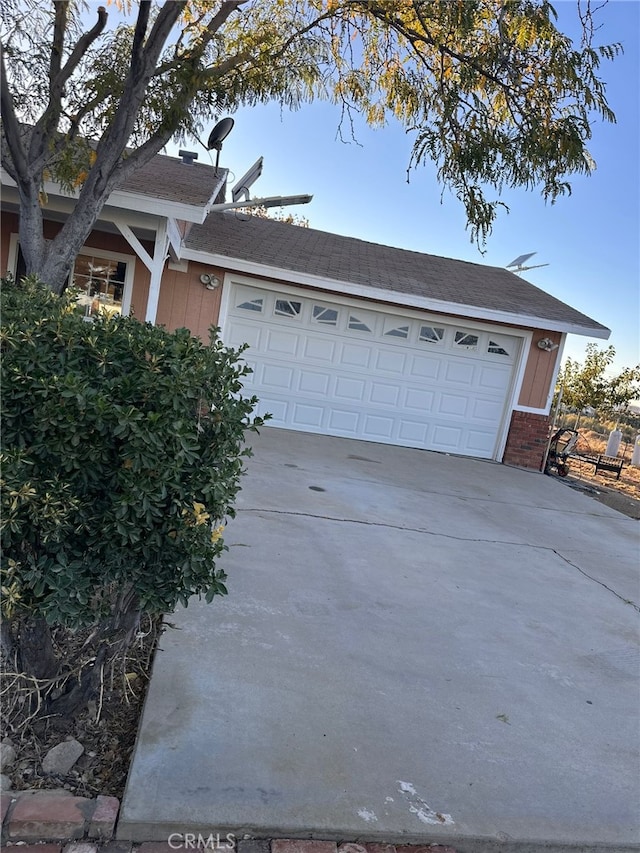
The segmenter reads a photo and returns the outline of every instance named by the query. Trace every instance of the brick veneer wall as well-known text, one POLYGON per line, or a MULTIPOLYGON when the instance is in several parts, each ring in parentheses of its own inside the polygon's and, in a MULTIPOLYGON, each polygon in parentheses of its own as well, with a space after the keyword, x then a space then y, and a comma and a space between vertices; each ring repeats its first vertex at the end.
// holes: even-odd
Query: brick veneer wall
POLYGON ((541 471, 548 439, 550 420, 549 416, 517 411, 513 411, 511 423, 503 459, 504 464, 541 471))

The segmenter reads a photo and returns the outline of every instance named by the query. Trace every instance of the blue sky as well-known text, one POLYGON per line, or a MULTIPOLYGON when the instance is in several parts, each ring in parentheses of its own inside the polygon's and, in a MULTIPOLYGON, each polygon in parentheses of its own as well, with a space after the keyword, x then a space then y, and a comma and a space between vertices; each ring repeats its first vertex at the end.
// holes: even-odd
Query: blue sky
MULTIPOLYGON (((500 214, 483 256, 469 240, 462 204, 448 194, 442 198, 432 165, 413 171, 408 184, 406 172, 413 140, 395 123, 374 131, 361 122, 355 124, 358 144, 341 142, 338 135, 340 116, 338 108, 324 102, 310 104, 296 112, 283 111, 275 104, 235 112, 235 127, 224 144, 220 162, 239 179, 260 155, 264 155, 264 174, 253 186, 253 196, 312 193, 313 203, 289 209, 308 218, 311 227, 379 243, 496 266, 505 266, 523 252, 538 252, 530 262, 550 265, 524 273, 524 278, 609 327, 617 354, 615 369, 633 365, 640 360, 640 129, 639 66, 640 3, 636 0, 614 0, 599 13, 598 43, 623 42, 625 54, 601 66, 610 104, 618 119, 614 126, 596 120, 590 150, 599 167, 591 177, 578 176, 573 182, 573 194, 548 206, 536 192, 510 191, 502 196, 512 211, 500 214)), ((557 4, 563 30, 576 33, 576 1, 566 0, 557 4)), ((582 361, 588 339, 571 335, 564 353, 582 361)), ((206 161, 207 153, 200 148, 199 162, 206 161)), ((349 139, 349 127, 343 128, 343 135, 349 139)))

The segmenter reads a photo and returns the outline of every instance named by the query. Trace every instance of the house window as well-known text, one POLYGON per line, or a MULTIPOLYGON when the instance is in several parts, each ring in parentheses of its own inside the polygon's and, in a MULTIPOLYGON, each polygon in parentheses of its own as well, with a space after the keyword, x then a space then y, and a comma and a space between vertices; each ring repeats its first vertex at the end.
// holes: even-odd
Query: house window
POLYGON ((506 356, 509 356, 509 353, 498 343, 490 339, 489 344, 487 350, 490 353, 506 356))
POLYGON ((372 332, 371 328, 363 321, 355 315, 351 314, 349 315, 348 328, 351 330, 355 330, 365 332, 372 332))
POLYGON ((82 307, 85 317, 91 317, 102 312, 111 315, 122 313, 122 308, 127 266, 125 262, 109 259, 96 254, 82 253, 77 256, 72 275, 72 284, 79 290, 78 304, 82 307))
POLYGON ((259 297, 251 300, 244 301, 236 306, 239 309, 250 311, 263 312, 263 298, 259 297))
POLYGON ((384 333, 385 336, 390 336, 407 339, 408 338, 409 330, 409 324, 402 324, 400 325, 394 325, 385 330, 384 333))
POLYGON ((476 350, 478 345, 478 336, 464 331, 456 331, 455 336, 455 343, 458 347, 469 350, 476 350))
POLYGON ((284 299, 276 299, 274 313, 279 316, 298 317, 301 312, 301 302, 284 299))
POLYGON ((336 326, 338 317, 338 310, 320 305, 313 305, 312 316, 313 321, 323 325, 336 326))

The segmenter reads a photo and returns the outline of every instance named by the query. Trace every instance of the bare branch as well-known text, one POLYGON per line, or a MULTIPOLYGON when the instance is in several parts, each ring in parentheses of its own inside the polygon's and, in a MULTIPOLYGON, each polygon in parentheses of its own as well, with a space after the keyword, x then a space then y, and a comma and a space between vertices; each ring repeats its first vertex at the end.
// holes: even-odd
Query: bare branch
POLYGON ((92 29, 82 35, 76 44, 69 58, 61 71, 59 79, 55 82, 62 88, 78 65, 80 61, 91 45, 102 33, 107 23, 108 15, 105 7, 101 6, 98 9, 98 20, 92 29))
POLYGON ((30 177, 26 155, 22 140, 20 125, 17 119, 10 90, 5 65, 4 45, 0 44, 0 112, 2 120, 2 129, 10 156, 8 159, 3 156, 3 165, 18 184, 27 184, 30 177))
POLYGON ((49 78, 51 83, 58 77, 61 68, 64 45, 64 38, 67 22, 68 0, 61 0, 54 4, 55 11, 54 24, 54 29, 50 61, 49 78))
MULTIPOLYGON (((62 109, 62 100, 64 92, 64 86, 93 42, 99 37, 106 25, 108 16, 105 8, 101 6, 98 9, 98 19, 94 27, 79 38, 71 53, 68 60, 55 76, 50 79, 49 96, 49 102, 44 112, 34 127, 29 146, 29 158, 33 168, 39 170, 43 168, 47 153, 47 144, 52 134, 57 128, 62 109)), ((63 14, 56 9, 55 35, 53 39, 57 39, 61 51, 64 34, 62 27, 66 24, 66 9, 63 14)), ((55 67, 60 61, 60 57, 51 64, 55 67)))

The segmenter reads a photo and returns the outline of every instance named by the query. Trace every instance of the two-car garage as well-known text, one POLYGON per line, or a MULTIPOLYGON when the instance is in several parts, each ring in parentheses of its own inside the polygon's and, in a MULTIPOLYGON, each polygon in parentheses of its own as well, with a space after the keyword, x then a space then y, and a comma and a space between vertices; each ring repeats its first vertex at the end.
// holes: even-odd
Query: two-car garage
POLYGON ((273 426, 493 459, 507 411, 522 346, 522 337, 470 323, 393 307, 285 286, 240 283, 232 279, 229 283, 222 319, 224 342, 232 346, 250 344, 244 356, 254 373, 245 380, 246 392, 259 396, 258 414, 271 413, 273 426))

